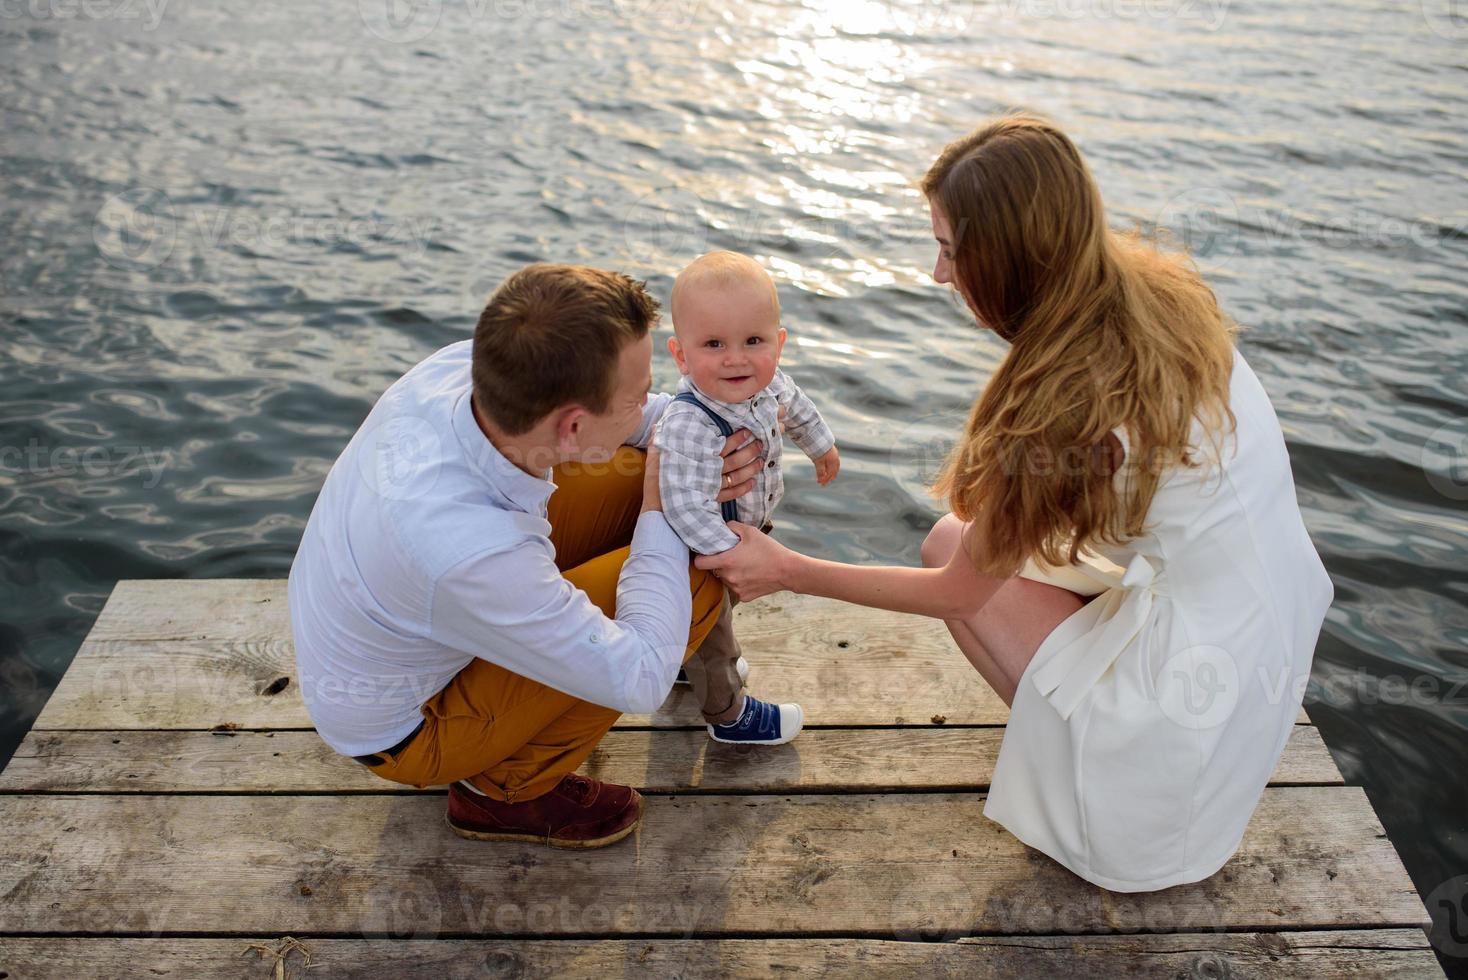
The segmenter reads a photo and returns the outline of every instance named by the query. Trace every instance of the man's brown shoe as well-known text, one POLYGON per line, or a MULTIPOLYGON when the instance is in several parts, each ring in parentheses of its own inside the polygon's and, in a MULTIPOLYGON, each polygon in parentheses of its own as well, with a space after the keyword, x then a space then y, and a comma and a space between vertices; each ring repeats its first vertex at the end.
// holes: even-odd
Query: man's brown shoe
POLYGON ((569 773, 553 790, 539 798, 519 803, 500 802, 455 783, 449 789, 447 819, 450 828, 461 837, 478 840, 535 842, 563 848, 595 848, 609 845, 628 835, 640 825, 644 805, 642 796, 633 788, 604 782, 569 773))

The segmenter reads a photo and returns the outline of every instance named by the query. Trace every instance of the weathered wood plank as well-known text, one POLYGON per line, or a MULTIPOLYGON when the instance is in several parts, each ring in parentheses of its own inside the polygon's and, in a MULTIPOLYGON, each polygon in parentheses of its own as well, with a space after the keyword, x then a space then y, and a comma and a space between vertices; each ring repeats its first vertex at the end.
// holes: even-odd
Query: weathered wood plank
MULTIPOLYGON (((786 746, 731 746, 712 742, 703 731, 614 731, 601 743, 581 771, 600 779, 639 786, 645 792, 879 792, 912 789, 971 791, 988 788, 1004 732, 1002 728, 880 730, 811 729, 786 746)), ((0 792, 379 792, 412 789, 377 778, 370 770, 333 752, 312 732, 57 731, 29 733, 0 777, 0 792)), ((1296 725, 1271 785, 1341 785, 1343 780, 1316 728, 1296 725)))
POLYGON ((0 806, 0 933, 65 932, 145 934, 235 932, 242 935, 312 932, 423 937, 440 934, 597 935, 624 932, 678 937, 753 932, 769 934, 1034 934, 1401 927, 1426 924, 1424 908, 1361 789, 1354 787, 1268 788, 1239 851, 1223 870, 1206 881, 1149 894, 1117 895, 1089 885, 983 818, 978 795, 713 797, 651 798, 646 828, 631 840, 599 852, 574 852, 463 841, 442 828, 443 799, 422 795, 324 796, 4 796, 0 806))
MULTIPOLYGON (((299 692, 283 581, 271 580, 121 581, 34 726, 38 730, 207 729, 224 724, 250 729, 303 729, 312 727, 299 692)), ((938 715, 951 724, 1003 725, 1009 709, 958 653, 941 622, 811 598, 783 594, 736 608, 739 636, 754 670, 751 685, 755 693, 803 703, 809 725, 925 725, 938 715)), ((678 687, 655 715, 625 715, 620 726, 684 727, 701 722, 690 692, 678 687)), ((1296 722, 1309 723, 1302 709, 1296 722)))
POLYGON ((1125 936, 1053 936, 977 938, 951 943, 837 939, 615 940, 303 940, 280 961, 285 968, 277 975, 274 956, 262 956, 253 949, 282 950, 281 939, 112 939, 0 938, 0 970, 19 980, 60 980, 144 976, 198 980, 286 977, 295 980, 366 976, 419 977, 446 980, 510 975, 525 980, 569 976, 665 976, 740 977, 785 975, 880 980, 956 976, 979 980, 1096 976, 1171 979, 1179 977, 1267 977, 1273 980, 1354 980, 1359 977, 1414 980, 1444 976, 1420 929, 1387 929, 1314 932, 1148 934, 1125 936))

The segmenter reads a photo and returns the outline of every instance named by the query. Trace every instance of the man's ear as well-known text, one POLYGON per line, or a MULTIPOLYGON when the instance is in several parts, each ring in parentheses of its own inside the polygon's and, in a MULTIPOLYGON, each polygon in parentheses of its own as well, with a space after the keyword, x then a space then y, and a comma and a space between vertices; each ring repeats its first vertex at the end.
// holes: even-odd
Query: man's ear
POLYGON ((672 355, 679 370, 681 375, 688 375, 688 370, 685 357, 680 343, 676 337, 668 337, 668 350, 672 355))
POLYGON ((565 457, 572 458, 580 452, 579 436, 589 414, 583 405, 572 404, 557 410, 554 428, 558 453, 565 457))

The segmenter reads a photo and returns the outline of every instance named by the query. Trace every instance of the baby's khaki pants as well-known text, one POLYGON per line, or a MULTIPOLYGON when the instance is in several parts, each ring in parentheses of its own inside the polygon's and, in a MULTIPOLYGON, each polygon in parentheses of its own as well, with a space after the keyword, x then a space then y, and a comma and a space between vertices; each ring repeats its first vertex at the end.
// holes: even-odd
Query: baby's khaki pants
MULTIPOLYGON (((737 719, 741 712, 744 690, 736 665, 742 650, 734 634, 732 618, 733 607, 738 601, 727 590, 718 620, 694 655, 685 661, 684 669, 706 721, 710 724, 726 724, 737 719)), ((773 524, 767 521, 761 529, 766 535, 772 531, 773 524)))

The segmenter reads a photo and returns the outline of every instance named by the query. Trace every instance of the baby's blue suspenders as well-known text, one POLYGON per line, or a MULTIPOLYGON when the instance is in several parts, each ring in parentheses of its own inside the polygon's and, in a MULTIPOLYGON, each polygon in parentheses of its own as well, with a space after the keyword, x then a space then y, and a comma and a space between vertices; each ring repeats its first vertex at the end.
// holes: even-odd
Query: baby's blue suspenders
MULTIPOLYGON (((697 406, 713 421, 721 435, 726 439, 733 434, 733 429, 725 419, 695 396, 691 391, 678 392, 673 401, 687 403, 697 406)), ((733 500, 721 503, 721 516, 726 521, 737 521, 739 517, 737 506, 733 500)))

